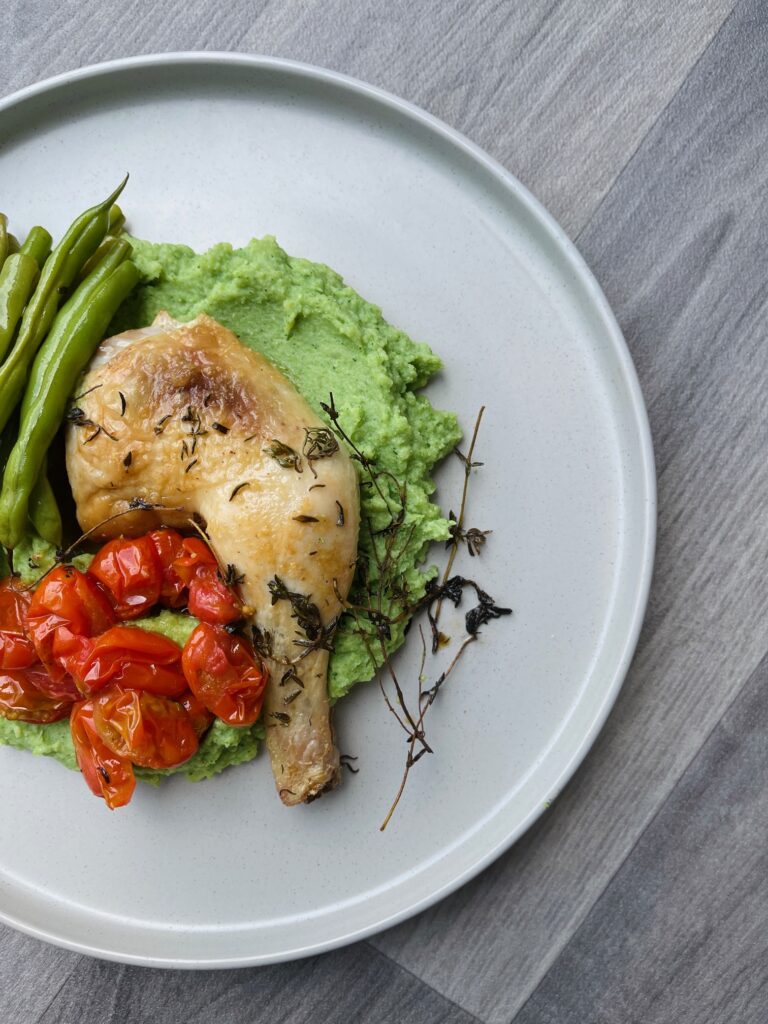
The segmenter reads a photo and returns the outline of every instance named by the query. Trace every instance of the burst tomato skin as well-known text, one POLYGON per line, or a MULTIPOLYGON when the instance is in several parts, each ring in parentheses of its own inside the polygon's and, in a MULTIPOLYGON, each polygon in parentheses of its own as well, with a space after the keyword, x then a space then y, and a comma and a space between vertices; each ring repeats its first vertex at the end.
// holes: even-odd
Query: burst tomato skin
POLYGON ((18 578, 10 577, 0 581, 0 669, 18 669, 30 667, 38 660, 32 641, 25 635, 25 615, 31 601, 31 593, 25 589, 18 578))
POLYGON ((184 707, 191 719, 196 733, 199 740, 207 732, 215 717, 195 695, 190 690, 186 690, 184 694, 179 698, 179 702, 184 707))
POLYGON ((144 691, 126 689, 113 683, 98 693, 93 700, 95 728, 101 740, 114 753, 140 766, 155 769, 168 769, 186 762, 198 749, 198 741, 192 720, 183 707, 176 701, 144 691))
POLYGON ((182 538, 181 550, 173 562, 172 566, 176 574, 187 587, 202 571, 209 570, 216 571, 218 566, 216 559, 211 550, 200 538, 194 537, 182 538))
POLYGON ((47 696, 38 685, 48 674, 40 666, 22 670, 0 670, 0 716, 8 719, 40 724, 47 724, 67 717, 73 705, 72 699, 64 697, 55 697, 47 696))
POLYGON ((17 577, 8 577, 0 581, 0 629, 18 633, 23 633, 26 612, 32 599, 32 593, 26 589, 17 577))
POLYGON ((98 580, 108 592, 118 619, 124 621, 136 618, 146 613, 159 601, 163 582, 163 571, 155 545, 149 534, 136 538, 117 538, 108 542, 99 550, 88 568, 88 574, 98 580))
POLYGON ((182 580, 188 589, 188 605, 190 613, 202 621, 214 624, 226 625, 242 617, 242 607, 234 591, 224 583, 220 576, 217 561, 209 547, 200 539, 194 537, 182 539, 182 553, 174 561, 173 568, 178 578, 182 580))
POLYGON ((134 767, 128 759, 116 755, 100 739, 93 721, 93 701, 81 701, 73 707, 70 722, 70 726, 77 762, 88 786, 95 795, 103 798, 109 808, 114 809, 126 805, 132 797, 135 787, 134 767))
POLYGON ((183 543, 184 539, 181 534, 172 529, 160 529, 147 534, 153 545, 161 568, 162 580, 160 594, 161 603, 172 608, 182 607, 186 602, 186 584, 174 568, 174 562, 184 555, 183 543))
POLYGON ((181 665, 181 649, 171 640, 161 634, 134 627, 117 625, 89 641, 87 651, 77 665, 73 667, 77 685, 83 693, 90 695, 112 683, 165 696, 180 697, 187 688, 181 665))
POLYGON ((242 638, 230 634, 220 626, 202 623, 193 632, 184 647, 182 665, 190 690, 212 713, 230 725, 247 726, 254 724, 260 715, 267 678, 266 670, 259 664, 242 638))
POLYGON ((93 637, 103 632, 115 623, 115 617, 110 601, 99 583, 93 578, 71 566, 57 566, 41 582, 35 591, 26 614, 26 630, 33 642, 39 658, 48 667, 57 666, 59 657, 72 654, 70 641, 72 637, 93 637))
POLYGON ((31 640, 23 634, 7 630, 0 630, 0 669, 22 669, 34 665, 38 660, 37 653, 31 640))
POLYGON ((218 576, 218 570, 210 571, 202 573, 190 583, 188 606, 190 613, 200 620, 212 624, 227 625, 243 617, 242 607, 235 594, 218 576))

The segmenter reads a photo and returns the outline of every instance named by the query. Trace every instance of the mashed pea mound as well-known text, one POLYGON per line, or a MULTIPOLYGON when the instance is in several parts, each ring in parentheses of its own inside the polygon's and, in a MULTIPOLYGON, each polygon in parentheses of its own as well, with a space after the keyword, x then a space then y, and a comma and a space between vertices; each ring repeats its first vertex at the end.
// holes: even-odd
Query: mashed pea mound
MULTIPOLYGON (((430 497, 433 491, 432 468, 459 441, 460 433, 455 415, 434 409, 420 390, 441 367, 440 359, 424 344, 416 343, 383 319, 380 309, 364 300, 329 267, 287 255, 269 236, 238 249, 222 243, 201 255, 184 246, 134 241, 134 260, 142 275, 139 286, 119 311, 110 333, 149 324, 161 309, 184 321, 205 312, 233 331, 246 345, 264 354, 286 375, 322 418, 328 419, 320 405, 333 399, 342 428, 379 475, 375 486, 360 466, 362 518, 358 574, 349 600, 367 606, 371 593, 384 593, 384 609, 389 615, 422 596, 433 571, 423 564, 431 542, 448 539, 448 523, 430 497), (377 535, 397 518, 396 529, 377 535), (401 497, 405 496, 403 515, 399 515, 401 497)), ((360 621, 350 614, 342 619, 336 634, 329 672, 329 692, 334 701, 345 695, 355 683, 371 678, 383 656, 378 645, 360 636, 360 621)), ((242 731, 216 721, 194 758, 178 769, 195 780, 254 757, 263 732, 260 724, 242 731)), ((0 720, 0 741, 56 757, 72 768, 74 760, 67 722, 42 727, 0 720)), ((164 612, 145 624, 180 639, 192 620, 164 612)), ((387 647, 392 651, 403 643, 406 617, 393 624, 387 647)), ((160 773, 140 773, 154 782, 160 773)))

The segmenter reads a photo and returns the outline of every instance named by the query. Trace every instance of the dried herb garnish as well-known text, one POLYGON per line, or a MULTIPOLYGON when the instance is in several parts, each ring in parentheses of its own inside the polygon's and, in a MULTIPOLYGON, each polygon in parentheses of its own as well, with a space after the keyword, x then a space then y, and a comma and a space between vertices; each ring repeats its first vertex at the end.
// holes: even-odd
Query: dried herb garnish
POLYGON ((213 422, 211 425, 213 430, 225 435, 229 433, 230 428, 218 422, 213 422))
POLYGON ((330 457, 340 450, 338 441, 330 429, 323 427, 319 428, 305 428, 305 439, 302 452, 308 461, 312 461, 330 457))
POLYGON ((189 463, 186 467, 184 472, 187 473, 199 462, 198 458, 196 458, 189 462, 189 463))
POLYGON ((87 396, 89 394, 103 386, 103 384, 99 383, 89 388, 85 391, 77 395, 72 397, 71 401, 76 402, 87 396))
POLYGON ((301 695, 303 689, 298 689, 283 698, 283 704, 287 705, 291 704, 295 699, 301 695))
POLYGON ((325 484, 319 483, 315 483, 308 488, 308 492, 318 488, 325 488, 326 486, 325 484))
POLYGON ((130 467, 132 463, 132 451, 128 451, 126 455, 123 460, 123 464, 126 469, 130 467))
POLYGON ((289 714, 282 712, 270 712, 269 717, 273 718, 283 726, 286 726, 290 723, 291 719, 289 714))
POLYGON ((245 579, 245 574, 239 573, 235 565, 230 563, 228 563, 224 574, 218 573, 226 586, 231 587, 241 585, 245 579))
POLYGON ((357 762, 358 757, 346 754, 342 754, 340 757, 340 763, 341 767, 346 769, 353 774, 357 774, 360 769, 353 766, 351 762, 357 762))
POLYGON ((120 415, 124 417, 126 410, 126 400, 124 395, 121 391, 117 391, 119 396, 121 405, 121 411, 120 415))
POLYGON ((258 626, 254 624, 251 627, 251 644, 255 652, 264 659, 271 659, 273 654, 273 638, 271 633, 267 630, 263 630, 258 626))
POLYGON ((171 418, 171 414, 167 414, 160 419, 154 428, 154 433, 159 436, 164 430, 166 424, 171 418))
POLYGON ((320 636, 323 628, 319 610, 316 605, 312 603, 309 596, 290 591, 276 574, 268 584, 268 588, 272 598, 271 602, 274 606, 279 600, 286 600, 291 604, 292 616, 306 635, 309 641, 316 641, 320 636))
POLYGON ((110 776, 106 769, 102 766, 98 766, 98 769, 105 783, 108 785, 110 784, 111 780, 110 776))
POLYGON ((337 499, 335 503, 338 509, 338 514, 336 524, 337 526, 342 527, 345 525, 345 515, 343 507, 341 503, 337 499))
POLYGON ((249 482, 245 481, 237 485, 232 491, 228 500, 232 502, 237 495, 241 490, 250 486, 249 482))
POLYGON ((296 671, 295 665, 291 664, 281 678, 279 685, 281 687, 285 686, 289 681, 293 681, 298 685, 300 689, 304 689, 304 685, 303 681, 299 676, 296 671))
POLYGON ((102 433, 113 441, 117 440, 116 436, 112 434, 102 426, 96 423, 86 415, 83 409, 78 406, 72 406, 67 411, 65 418, 66 421, 76 427, 85 428, 95 428, 94 432, 87 437, 83 442, 85 444, 89 443, 102 433))
POLYGON ((274 438, 270 445, 264 448, 263 451, 277 461, 282 468, 293 469, 298 473, 302 473, 301 456, 293 448, 274 438))
POLYGON ((312 516, 303 514, 292 517, 294 521, 301 523, 315 523, 319 522, 319 518, 312 516))

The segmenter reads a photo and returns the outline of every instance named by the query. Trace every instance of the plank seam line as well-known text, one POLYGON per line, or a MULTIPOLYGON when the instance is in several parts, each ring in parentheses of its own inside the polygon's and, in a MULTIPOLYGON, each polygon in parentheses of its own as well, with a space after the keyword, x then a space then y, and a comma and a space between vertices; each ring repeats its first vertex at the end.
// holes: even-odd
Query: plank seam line
POLYGON ((412 978, 418 985, 428 989, 440 998, 440 1000, 453 1007, 466 1016, 469 1020, 474 1021, 478 1024, 488 1024, 484 1020, 465 1008, 418 976, 409 968, 402 964, 385 952, 372 944, 371 940, 366 940, 365 944, 372 952, 412 978))
POLYGON ((573 240, 577 245, 583 234, 595 219, 625 173, 633 162, 653 131, 678 97, 691 77, 695 72, 701 62, 707 55, 733 16, 736 9, 743 1, 737 0, 710 39, 681 82, 677 89, 657 115, 641 138, 621 169, 617 174, 584 225, 579 230, 573 240))

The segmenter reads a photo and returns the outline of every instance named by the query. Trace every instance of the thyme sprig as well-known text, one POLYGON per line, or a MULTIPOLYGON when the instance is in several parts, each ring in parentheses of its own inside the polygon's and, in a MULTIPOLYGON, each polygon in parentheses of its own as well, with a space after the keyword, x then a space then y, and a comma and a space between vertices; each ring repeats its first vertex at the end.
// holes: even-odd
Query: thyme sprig
POLYGON ((388 826, 403 794, 411 770, 423 756, 434 751, 426 736, 425 718, 434 701, 469 647, 475 642, 483 625, 511 613, 510 609, 498 606, 493 598, 474 581, 452 571, 461 545, 466 544, 471 557, 478 555, 491 531, 464 528, 471 471, 482 465, 474 457, 484 406, 478 413, 467 454, 454 450, 464 466, 464 480, 459 515, 450 514, 449 556, 442 577, 428 582, 423 594, 412 594, 406 575, 398 567, 413 540, 416 523, 407 524, 407 489, 392 474, 377 467, 374 461, 359 449, 342 425, 332 394, 328 403, 320 403, 338 437, 349 447, 352 458, 362 467, 361 486, 378 495, 389 519, 382 527, 365 517, 362 527, 371 557, 358 563, 356 600, 344 600, 336 586, 336 595, 346 614, 352 618, 354 630, 365 646, 372 666, 379 666, 376 675, 385 704, 405 734, 407 743, 406 760, 397 793, 380 827, 382 831, 388 826), (415 617, 425 612, 431 633, 431 648, 434 655, 450 641, 439 630, 440 609, 446 600, 458 607, 469 590, 477 600, 464 616, 465 633, 448 664, 429 685, 426 677, 427 642, 423 625, 419 623, 421 654, 415 703, 410 701, 389 653, 398 628, 406 633, 415 617))

